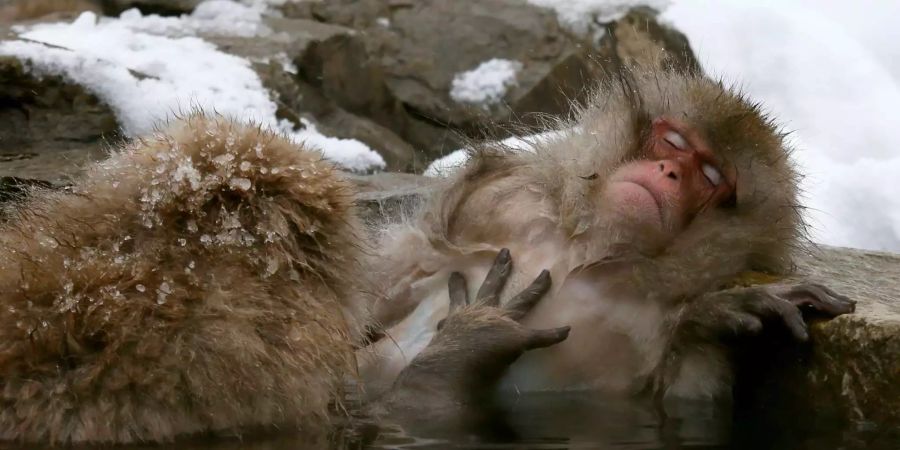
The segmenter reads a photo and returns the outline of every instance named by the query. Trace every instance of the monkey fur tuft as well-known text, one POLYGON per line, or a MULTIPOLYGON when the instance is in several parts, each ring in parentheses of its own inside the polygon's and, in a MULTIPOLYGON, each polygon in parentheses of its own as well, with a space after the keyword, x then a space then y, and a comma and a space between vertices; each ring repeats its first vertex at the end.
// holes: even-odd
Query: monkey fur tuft
POLYGON ((359 229, 352 201, 352 187, 321 154, 294 144, 272 132, 197 113, 171 123, 151 137, 133 143, 87 171, 71 192, 37 191, 0 228, 0 418, 0 439, 24 442, 73 443, 167 442, 177 436, 282 426, 311 430, 329 421, 329 412, 346 377, 354 371, 353 346, 366 319, 366 307, 353 283, 361 279, 359 229))

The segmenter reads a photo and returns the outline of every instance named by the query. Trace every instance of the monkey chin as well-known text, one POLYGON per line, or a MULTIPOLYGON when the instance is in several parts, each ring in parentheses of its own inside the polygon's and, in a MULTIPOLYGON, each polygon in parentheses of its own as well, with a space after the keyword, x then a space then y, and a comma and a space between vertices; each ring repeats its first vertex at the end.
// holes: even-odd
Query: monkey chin
POLYGON ((604 196, 604 200, 621 220, 634 224, 638 223, 662 232, 665 228, 665 220, 662 205, 653 192, 641 184, 633 181, 621 181, 611 182, 604 196))

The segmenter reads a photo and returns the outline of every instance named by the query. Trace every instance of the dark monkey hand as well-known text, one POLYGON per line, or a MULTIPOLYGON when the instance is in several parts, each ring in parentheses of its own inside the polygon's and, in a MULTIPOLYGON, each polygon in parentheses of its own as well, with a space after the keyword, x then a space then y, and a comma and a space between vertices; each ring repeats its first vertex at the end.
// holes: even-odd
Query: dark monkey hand
POLYGON ((765 323, 776 321, 782 322, 797 340, 806 341, 809 337, 805 319, 812 317, 832 318, 855 311, 855 302, 821 285, 809 283, 799 283, 795 284, 779 283, 749 287, 735 288, 709 294, 699 299, 689 306, 682 317, 681 331, 702 337, 717 338, 757 334, 762 330, 765 323))
POLYGON ((466 280, 458 273, 453 273, 449 279, 450 311, 447 317, 439 323, 437 333, 427 348, 417 355, 398 377, 388 398, 391 409, 452 408, 479 403, 488 399, 506 368, 528 350, 551 346, 568 338, 570 327, 541 330, 535 330, 524 327, 519 322, 551 288, 550 272, 544 271, 524 290, 503 306, 499 305, 500 294, 511 272, 511 258, 508 249, 502 249, 472 302, 468 298, 466 280))

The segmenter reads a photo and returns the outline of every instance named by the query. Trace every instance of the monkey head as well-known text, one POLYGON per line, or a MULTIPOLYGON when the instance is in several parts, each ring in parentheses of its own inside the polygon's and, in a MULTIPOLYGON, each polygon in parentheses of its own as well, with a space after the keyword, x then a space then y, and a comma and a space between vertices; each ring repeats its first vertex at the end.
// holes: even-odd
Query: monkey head
POLYGON ((590 104, 579 112, 571 132, 536 152, 556 163, 546 174, 574 174, 562 182, 568 186, 557 190, 563 197, 560 214, 569 234, 588 247, 598 248, 594 254, 632 255, 647 261, 656 280, 695 278, 702 276, 676 267, 690 267, 714 284, 747 270, 780 273, 790 268, 790 253, 804 233, 797 197, 799 177, 788 157, 789 151, 779 127, 762 112, 760 106, 719 82, 698 74, 628 73, 603 86, 590 104))

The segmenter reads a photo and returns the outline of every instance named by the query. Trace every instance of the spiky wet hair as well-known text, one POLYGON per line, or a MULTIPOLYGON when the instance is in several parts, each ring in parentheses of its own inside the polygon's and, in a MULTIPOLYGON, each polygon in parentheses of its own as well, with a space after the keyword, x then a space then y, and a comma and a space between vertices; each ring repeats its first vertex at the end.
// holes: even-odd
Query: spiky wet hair
POLYGON ((299 146, 267 130, 197 113, 167 125, 157 133, 137 141, 88 170, 71 192, 35 192, 0 229, 0 427, 0 438, 29 442, 157 442, 188 434, 223 431, 232 433, 251 428, 278 425, 312 429, 328 420, 328 409, 346 377, 355 371, 352 344, 360 329, 364 309, 352 283, 362 278, 357 262, 359 233, 350 183, 318 152, 299 146))

